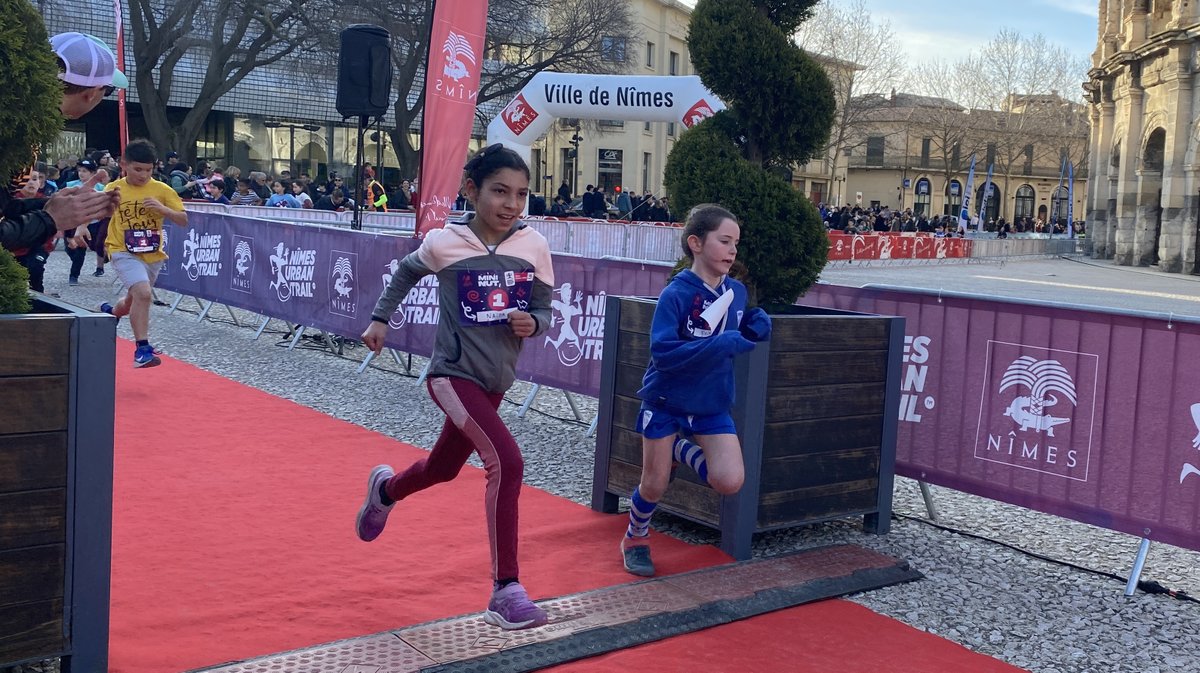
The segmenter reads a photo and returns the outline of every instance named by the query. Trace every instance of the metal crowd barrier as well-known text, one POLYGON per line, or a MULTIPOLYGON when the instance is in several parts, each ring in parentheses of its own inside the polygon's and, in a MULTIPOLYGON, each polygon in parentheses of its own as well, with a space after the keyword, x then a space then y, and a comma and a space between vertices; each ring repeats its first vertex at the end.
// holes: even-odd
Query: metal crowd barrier
MULTIPOLYGON (((675 263, 681 256, 680 227, 615 221, 529 217, 525 220, 545 236, 552 252, 572 254, 590 258, 616 258, 649 262, 675 263)), ((1005 239, 995 239, 992 234, 972 234, 967 238, 971 243, 970 255, 958 262, 1068 255, 1088 255, 1091 251, 1091 239, 1052 238, 1045 235, 1018 235, 1005 239)), ((196 212, 225 213, 251 218, 349 228, 355 213, 309 209, 271 208, 259 206, 230 206, 199 202, 186 202, 186 208, 196 212)), ((371 232, 410 235, 415 231, 416 219, 413 211, 397 212, 363 212, 362 217, 363 230, 371 232)), ((830 265, 867 264, 881 261, 866 255, 847 262, 831 261, 830 265)), ((905 263, 941 263, 956 261, 952 259, 915 259, 905 263)), ((457 218, 464 213, 455 210, 449 216, 457 218)), ((892 259, 880 263, 901 263, 892 259)), ((872 234, 863 238, 874 239, 872 234)))

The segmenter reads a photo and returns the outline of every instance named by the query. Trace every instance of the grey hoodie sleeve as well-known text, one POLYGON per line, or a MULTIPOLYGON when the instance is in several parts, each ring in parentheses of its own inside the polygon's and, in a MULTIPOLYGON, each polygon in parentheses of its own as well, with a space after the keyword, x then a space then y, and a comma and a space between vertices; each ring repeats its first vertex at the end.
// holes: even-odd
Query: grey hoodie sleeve
POLYGON ((424 276, 432 274, 432 270, 421 261, 418 255, 418 251, 414 251, 401 260, 398 270, 393 274, 390 282, 381 295, 372 313, 372 318, 381 321, 387 321, 410 291, 424 276))
POLYGON ((552 287, 539 279, 535 278, 533 287, 529 313, 535 318, 537 325, 533 336, 537 336, 547 331, 550 327, 552 313, 551 309, 552 287))

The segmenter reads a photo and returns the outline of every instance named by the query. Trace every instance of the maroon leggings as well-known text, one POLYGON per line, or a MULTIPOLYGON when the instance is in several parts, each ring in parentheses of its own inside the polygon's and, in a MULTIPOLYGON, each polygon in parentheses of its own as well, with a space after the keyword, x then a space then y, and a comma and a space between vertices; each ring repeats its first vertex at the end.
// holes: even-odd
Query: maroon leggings
POLYGON ((441 433, 429 455, 388 481, 385 487, 390 498, 398 501, 416 492, 455 478, 473 451, 478 452, 486 470, 485 504, 494 579, 518 578, 517 542, 518 500, 523 478, 523 460, 519 447, 497 412, 504 394, 488 392, 472 381, 450 377, 430 378, 427 384, 431 397, 447 415, 441 433))

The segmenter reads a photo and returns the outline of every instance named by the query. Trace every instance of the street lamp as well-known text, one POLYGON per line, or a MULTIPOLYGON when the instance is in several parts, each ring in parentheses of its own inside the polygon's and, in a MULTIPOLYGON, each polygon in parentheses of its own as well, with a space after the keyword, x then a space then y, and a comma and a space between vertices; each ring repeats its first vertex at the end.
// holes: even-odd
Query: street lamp
POLYGON ((574 129, 574 133, 570 139, 573 149, 570 155, 572 159, 572 169, 570 172, 570 185, 572 194, 577 194, 577 175, 579 172, 578 166, 579 158, 579 146, 583 138, 580 134, 581 127, 577 120, 574 129))

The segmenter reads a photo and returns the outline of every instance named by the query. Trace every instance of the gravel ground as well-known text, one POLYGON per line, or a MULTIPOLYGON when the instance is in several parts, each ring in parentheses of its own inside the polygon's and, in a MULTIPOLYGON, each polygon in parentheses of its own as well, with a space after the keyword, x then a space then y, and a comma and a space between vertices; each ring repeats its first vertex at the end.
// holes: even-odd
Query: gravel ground
MULTIPOLYGON (((888 536, 863 534, 858 520, 844 520, 755 536, 754 555, 768 555, 837 542, 852 542, 910 561, 927 579, 850 597, 868 608, 1036 673, 1139 673, 1200 672, 1200 604, 1144 593, 1123 597, 1124 581, 1065 566, 1062 562, 1124 577, 1128 574, 1139 542, 1136 538, 942 488, 932 487, 940 523, 965 535, 931 526, 916 482, 900 478, 895 487, 895 520, 888 536)), ((255 317, 237 310, 242 327, 235 327, 224 308, 214 309, 212 319, 198 322, 196 304, 187 298, 172 315, 163 306, 152 309, 152 342, 169 356, 418 446, 431 446, 443 418, 415 377, 424 361, 414 358, 412 375, 385 356, 360 376, 355 371, 365 352, 361 346, 348 345, 340 358, 310 339, 289 353, 278 322, 258 340, 253 340, 255 317)), ((1198 315, 1197 305, 1195 278, 1136 270, 1122 270, 1102 262, 1052 261, 1011 262, 1003 266, 972 265, 828 270, 822 280, 851 284, 876 283, 964 289, 986 287, 994 294, 1046 289, 1046 278, 1083 288, 1077 303, 1099 303, 1112 298, 1146 309, 1146 295, 1114 295, 1102 288, 1131 286, 1165 294, 1173 312, 1198 315), (1095 298, 1083 290, 1096 287, 1095 298)), ((593 440, 585 434, 596 407, 595 399, 575 396, 586 422, 576 422, 562 392, 543 388, 530 412, 521 420, 515 415, 529 388, 519 382, 502 409, 526 455, 527 483, 583 504, 590 502, 593 440)), ((1154 543, 1142 577, 1200 597, 1200 553, 1154 543)), ((90 259, 81 286, 67 287, 67 255, 54 253, 47 271, 47 288, 67 301, 91 308, 115 295, 112 277, 92 278, 90 259)), ((657 529, 693 542, 715 543, 718 537, 708 529, 662 515, 656 518, 657 529)), ((127 321, 121 321, 119 336, 131 338, 127 321)))

